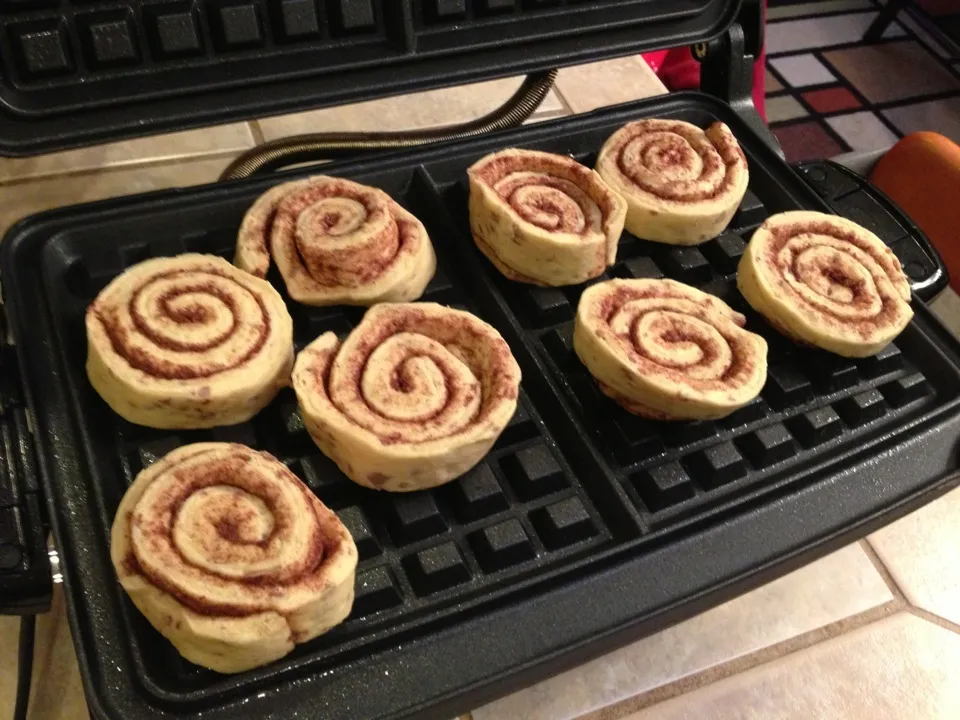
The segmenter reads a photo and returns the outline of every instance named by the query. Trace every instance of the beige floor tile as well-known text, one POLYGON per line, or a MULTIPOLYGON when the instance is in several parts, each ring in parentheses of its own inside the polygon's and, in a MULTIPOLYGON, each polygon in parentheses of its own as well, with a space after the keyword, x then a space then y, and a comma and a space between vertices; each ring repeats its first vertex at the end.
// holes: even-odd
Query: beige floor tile
POLYGON ((765 94, 771 94, 783 90, 783 86, 771 72, 767 71, 765 73, 765 94))
POLYGON ((803 117, 808 114, 806 110, 796 99, 789 95, 769 98, 766 101, 766 110, 768 122, 779 122, 803 117))
POLYGON ((960 522, 960 488, 904 518, 871 535, 868 540, 905 595, 912 604, 960 625, 960 522))
POLYGON ((960 636, 911 615, 899 614, 842 636, 631 715, 628 720, 952 720, 960 716, 960 685, 956 681, 960 658, 960 636))
MULTIPOLYGON (((460 123, 475 119, 495 109, 510 97, 521 83, 521 78, 509 78, 487 82, 461 86, 294 114, 261 119, 258 123, 266 140, 303 133, 339 131, 376 131, 411 130, 460 123)), ((535 114, 560 114, 564 108, 555 92, 550 92, 535 114)))
MULTIPOLYGON (((58 587, 54 593, 53 605, 50 613, 40 616, 37 623, 33 678, 28 720, 87 720, 88 715, 78 668, 68 624, 65 615, 62 594, 58 587)), ((0 617, 0 717, 11 718, 15 700, 19 619, 10 617, 0 617)))
POLYGON ((0 616, 0 717, 7 718, 12 716, 14 707, 16 686, 16 677, 19 619, 14 617, 0 616))
POLYGON ((861 547, 854 544, 748 594, 729 602, 681 624, 474 711, 473 720, 562 720, 579 716, 768 646, 775 644, 885 603, 893 598, 861 547))
POLYGON ((121 166, 215 154, 221 154, 247 149, 255 144, 249 125, 245 122, 215 127, 124 141, 27 158, 0 158, 0 183, 7 183, 25 178, 32 178, 81 172, 97 168, 121 166))
POLYGON ((557 82, 557 89, 567 106, 574 112, 584 112, 606 106, 660 95, 667 92, 666 88, 649 66, 640 56, 632 56, 565 68, 560 71, 557 82))
POLYGON ((827 118, 827 122, 836 133, 847 142, 852 151, 870 151, 887 149, 897 142, 898 138, 872 111, 861 111, 827 118))
POLYGON ((215 181, 228 162, 228 158, 215 158, 158 164, 150 166, 110 170, 23 182, 2 189, 2 202, 0 206, 0 234, 4 233, 16 221, 26 216, 48 209, 84 202, 166 188, 192 185, 215 181))
POLYGON ((853 48, 826 52, 823 57, 871 102, 878 103, 960 89, 960 81, 952 74, 934 57, 915 41, 861 46, 853 48))
POLYGON ((947 287, 930 303, 930 307, 938 317, 956 336, 960 337, 960 297, 952 288, 947 287))
MULTIPOLYGON (((876 13, 862 12, 817 17, 768 23, 765 34, 766 48, 769 55, 794 52, 814 48, 819 48, 860 42, 869 26, 876 17, 876 13)), ((884 34, 884 38, 904 35, 904 30, 894 22, 884 34)))
POLYGON ((960 142, 960 97, 950 97, 942 99, 906 105, 882 111, 882 114, 904 134, 925 130, 938 132, 948 137, 955 142, 960 142))

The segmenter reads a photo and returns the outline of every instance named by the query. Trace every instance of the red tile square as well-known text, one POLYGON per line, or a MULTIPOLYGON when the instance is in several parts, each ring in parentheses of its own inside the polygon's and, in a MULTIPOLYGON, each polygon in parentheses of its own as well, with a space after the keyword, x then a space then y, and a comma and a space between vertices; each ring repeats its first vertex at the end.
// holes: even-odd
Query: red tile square
POLYGON ((814 111, 820 114, 826 114, 859 108, 860 103, 850 90, 843 87, 836 87, 805 92, 802 96, 814 111))
POLYGON ((791 163, 828 158, 848 150, 833 138, 819 122, 813 121, 771 128, 785 153, 787 161, 791 163))

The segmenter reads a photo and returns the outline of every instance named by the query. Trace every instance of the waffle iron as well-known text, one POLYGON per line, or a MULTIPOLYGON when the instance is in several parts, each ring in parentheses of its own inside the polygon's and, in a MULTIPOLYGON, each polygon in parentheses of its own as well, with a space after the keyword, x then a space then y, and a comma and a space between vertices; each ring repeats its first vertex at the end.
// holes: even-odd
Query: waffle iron
MULTIPOLYGON (((925 504, 958 484, 957 442, 960 437, 960 345, 922 303, 947 281, 941 261, 913 224, 868 186, 829 166, 790 169, 750 104, 750 71, 763 39, 759 2, 727 0, 217 0, 75 3, 62 0, 0 1, 0 152, 19 155, 542 69, 695 42, 706 92, 674 94, 478 138, 329 164, 324 171, 383 188, 426 223, 440 266, 423 299, 469 309, 501 330, 525 373, 518 412, 489 456, 465 477, 436 490, 403 496, 374 493, 350 483, 308 438, 289 390, 247 424, 207 431, 164 432, 131 425, 109 411, 85 380, 83 312, 96 293, 125 268, 146 258, 194 251, 230 256, 244 209, 268 186, 304 172, 115 199, 42 213, 12 227, 0 248, 4 308, 0 380, 0 611, 41 612, 50 601, 47 523, 59 555, 68 615, 91 715, 98 720, 129 718, 448 718, 689 617, 817 558, 925 504), (750 190, 726 234, 692 249, 657 245, 625 234, 609 277, 672 277, 714 293, 742 312, 770 343, 769 380, 758 400, 722 421, 663 424, 632 417, 601 395, 571 351, 572 318, 582 287, 532 288, 507 281, 478 253, 469 236, 465 168, 489 151, 513 145, 570 154, 588 166, 613 130, 643 116, 729 124, 751 164, 750 190), (114 579, 107 536, 120 497, 138 471, 179 444, 226 439, 269 451, 288 464, 349 527, 360 549, 356 604, 348 622, 268 666, 235 676, 220 675, 186 663, 132 606, 114 579), (800 208, 828 211, 853 208, 914 268, 915 319, 894 344, 872 358, 849 360, 792 345, 748 308, 735 289, 735 266, 752 231, 771 213, 800 208)), ((347 332, 360 320, 362 308, 307 308, 291 302, 298 350, 323 331, 347 332)))

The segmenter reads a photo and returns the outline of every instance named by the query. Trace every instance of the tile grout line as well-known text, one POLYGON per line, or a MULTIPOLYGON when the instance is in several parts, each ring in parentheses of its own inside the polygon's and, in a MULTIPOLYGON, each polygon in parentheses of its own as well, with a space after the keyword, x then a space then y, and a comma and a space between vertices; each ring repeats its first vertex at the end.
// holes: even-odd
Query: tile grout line
POLYGON ((258 120, 250 120, 247 124, 254 141, 255 146, 263 145, 266 141, 265 136, 258 120))
POLYGON ((910 605, 907 609, 912 615, 938 626, 955 634, 960 634, 960 626, 927 610, 910 605))
POLYGON ((0 179, 0 188, 18 185, 25 186, 37 182, 68 178, 74 178, 86 175, 105 174, 124 171, 155 168, 178 164, 187 164, 193 162, 232 158, 251 148, 234 148, 236 149, 220 150, 209 153, 197 154, 166 158, 160 158, 135 160, 130 162, 76 169, 76 170, 67 169, 63 171, 40 175, 0 179))
POLYGON ((862 538, 859 542, 860 547, 864 551, 874 568, 895 597, 900 600, 908 607, 912 607, 912 605, 901 588, 872 546, 867 538, 862 538))
POLYGON ((759 667, 842 636, 852 631, 868 626, 904 610, 910 610, 898 596, 893 600, 793 637, 707 668, 578 717, 577 720, 620 720, 631 714, 668 700, 691 692, 728 678, 759 667))
MULTIPOLYGON (((561 90, 556 80, 553 85, 552 90, 554 92, 563 108, 566 115, 573 115, 577 114, 573 111, 572 107, 561 90)), ((559 79, 559 71, 558 75, 557 79, 559 79)))

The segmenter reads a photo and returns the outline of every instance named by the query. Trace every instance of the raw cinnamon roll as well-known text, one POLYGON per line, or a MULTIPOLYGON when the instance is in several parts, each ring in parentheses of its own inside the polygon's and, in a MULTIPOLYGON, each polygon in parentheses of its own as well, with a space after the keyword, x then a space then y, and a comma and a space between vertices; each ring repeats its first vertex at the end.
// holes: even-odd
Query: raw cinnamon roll
POLYGON ((912 318, 910 285, 895 254, 873 233, 844 218, 820 213, 796 211, 771 216, 756 232, 748 244, 738 268, 738 287, 749 303, 785 335, 847 357, 863 357, 875 354, 902 332, 912 318))
POLYGON ((581 297, 575 321, 574 350, 599 384, 602 391, 632 413, 657 419, 684 420, 720 418, 751 402, 761 391, 767 374, 767 344, 763 338, 742 328, 746 319, 718 298, 673 280, 610 280, 588 288, 581 297))
POLYGON ((345 525, 285 466, 272 456, 234 443, 199 443, 178 448, 139 473, 119 505, 111 534, 111 558, 121 584, 144 617, 190 661, 223 673, 240 672, 272 661, 345 620, 353 604, 357 549, 345 525))
POLYGON ((622 194, 627 203, 625 228, 637 237, 653 241, 681 245, 698 244, 720 235, 730 222, 744 196, 748 183, 748 167, 745 157, 734 136, 725 124, 716 122, 706 130, 682 121, 649 119, 629 123, 611 136, 602 147, 595 168, 611 187, 622 194))
POLYGON ((175 257, 151 259, 135 265, 113 280, 86 310, 86 325, 88 344, 87 374, 93 387, 115 412, 131 422, 156 428, 173 429, 205 428, 247 421, 273 399, 281 388, 288 385, 293 362, 293 322, 279 294, 268 282, 255 278, 216 256, 187 254, 175 257))
POLYGON ((460 476, 483 458, 515 413, 521 373, 506 342, 494 328, 470 314, 431 303, 380 304, 370 310, 342 344, 332 332, 322 335, 297 356, 292 379, 306 427, 317 444, 355 483, 379 490, 412 491, 440 485, 460 476))
POLYGON ((259 277, 266 277, 272 255, 284 280, 290 297, 305 304, 318 306, 338 304, 371 305, 380 302, 413 300, 419 298, 436 271, 436 259, 432 245, 423 224, 381 190, 339 178, 318 176, 303 180, 286 183, 273 188, 259 198, 246 213, 239 231, 235 262, 238 267, 259 277))
POLYGON ((549 286, 577 284, 598 276, 615 261, 619 239, 623 229, 625 202, 604 183, 597 174, 568 157, 527 150, 509 149, 483 157, 468 170, 471 191, 469 207, 472 234, 479 248, 506 277, 517 281, 549 286))

